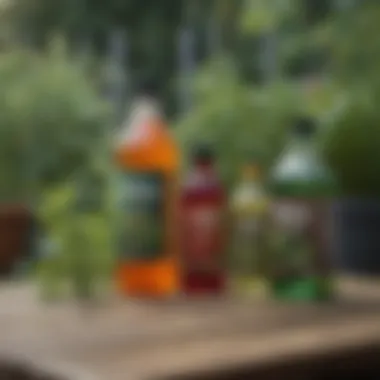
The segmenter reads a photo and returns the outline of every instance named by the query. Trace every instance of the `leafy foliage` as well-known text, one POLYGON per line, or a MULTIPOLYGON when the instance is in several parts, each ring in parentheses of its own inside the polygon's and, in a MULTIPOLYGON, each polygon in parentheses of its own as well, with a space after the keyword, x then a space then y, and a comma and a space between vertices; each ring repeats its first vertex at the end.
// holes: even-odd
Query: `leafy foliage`
POLYGON ((244 12, 241 13, 241 28, 244 33, 255 34, 260 34, 272 31, 277 28, 288 19, 294 16, 297 9, 297 0, 247 0, 245 3, 244 12))
POLYGON ((70 175, 78 167, 85 164, 92 150, 99 142, 107 122, 107 110, 81 68, 71 63, 65 52, 63 43, 56 41, 48 53, 39 55, 24 51, 19 51, 7 53, 0 57, 0 77, 1 87, 0 94, 1 176, 2 197, 7 198, 11 196, 22 197, 39 187, 58 182, 70 175))
POLYGON ((325 151, 336 176, 341 182, 343 192, 348 195, 359 196, 380 196, 380 175, 377 168, 380 163, 379 147, 380 143, 380 124, 378 107, 380 91, 380 40, 379 35, 380 7, 378 3, 372 2, 365 2, 359 7, 347 10, 339 17, 323 26, 317 30, 318 42, 328 48, 330 52, 330 70, 336 81, 345 94, 339 107, 327 123, 327 134, 325 142, 325 151))
POLYGON ((269 30, 275 29, 284 31, 281 41, 280 60, 279 65, 283 74, 316 74, 317 80, 313 83, 304 85, 306 91, 299 92, 305 96, 299 99, 300 109, 320 120, 324 128, 323 143, 326 156, 342 186, 343 193, 347 195, 364 196, 378 196, 380 192, 380 176, 376 169, 380 162, 378 147, 380 143, 378 102, 380 91, 379 73, 380 41, 379 35, 380 7, 378 3, 373 1, 355 2, 345 2, 347 6, 336 12, 326 2, 312 1, 304 2, 307 7, 302 9, 300 2, 294 1, 283 2, 284 10, 274 1, 263 2, 252 1, 243 18, 243 31, 250 33, 262 33, 262 28, 269 30), (256 20, 261 22, 268 21, 264 26, 256 23, 257 31, 248 21, 256 20), (258 17, 259 11, 264 12, 267 17, 258 17))
POLYGON ((208 141, 214 146, 222 174, 227 183, 231 184, 235 178, 237 168, 254 153, 262 161, 264 166, 268 166, 281 148, 287 129, 288 122, 294 114, 297 102, 293 101, 296 95, 289 86, 281 84, 260 88, 251 89, 240 83, 239 78, 232 63, 222 59, 212 62, 200 72, 194 86, 194 91, 196 102, 193 110, 180 122, 176 129, 177 137, 181 144, 186 157, 194 144, 200 141, 208 141))
POLYGON ((380 116, 377 106, 377 95, 357 90, 352 94, 329 121, 325 143, 325 149, 326 155, 337 178, 341 183, 344 194, 353 196, 376 197, 380 196, 380 176, 378 168, 380 161, 380 152, 379 148, 380 140, 380 116))
POLYGON ((44 228, 45 237, 55 246, 54 252, 44 252, 39 264, 38 276, 43 296, 55 298, 68 295, 67 285, 71 287, 74 294, 81 297, 96 296, 105 289, 102 289, 109 280, 114 264, 114 259, 112 249, 112 224, 110 223, 107 191, 103 192, 98 212, 83 213, 78 211, 75 206, 76 198, 76 188, 74 183, 67 182, 44 192, 42 201, 38 210, 38 216, 44 228))

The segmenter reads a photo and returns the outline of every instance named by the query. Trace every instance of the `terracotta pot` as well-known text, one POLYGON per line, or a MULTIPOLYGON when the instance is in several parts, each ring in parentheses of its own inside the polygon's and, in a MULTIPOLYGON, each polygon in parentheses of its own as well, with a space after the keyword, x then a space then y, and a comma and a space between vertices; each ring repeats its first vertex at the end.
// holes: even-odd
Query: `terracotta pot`
POLYGON ((0 275, 9 275, 12 271, 18 259, 27 253, 27 247, 29 239, 30 229, 32 225, 32 214, 28 208, 21 204, 0 204, 0 275))

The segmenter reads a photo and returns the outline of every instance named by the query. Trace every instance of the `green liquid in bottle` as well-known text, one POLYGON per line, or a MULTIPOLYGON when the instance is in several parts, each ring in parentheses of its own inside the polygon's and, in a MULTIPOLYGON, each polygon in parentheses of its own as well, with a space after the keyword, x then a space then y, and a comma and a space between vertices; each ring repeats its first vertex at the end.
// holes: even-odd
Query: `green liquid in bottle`
POLYGON ((278 299, 289 300, 322 300, 329 299, 332 294, 332 284, 329 245, 329 199, 332 195, 334 187, 332 179, 328 170, 323 164, 314 143, 314 125, 312 121, 303 119, 298 122, 289 145, 275 167, 271 179, 271 188, 274 199, 271 213, 272 217, 270 232, 271 250, 272 258, 270 276, 270 286, 272 294, 278 299))

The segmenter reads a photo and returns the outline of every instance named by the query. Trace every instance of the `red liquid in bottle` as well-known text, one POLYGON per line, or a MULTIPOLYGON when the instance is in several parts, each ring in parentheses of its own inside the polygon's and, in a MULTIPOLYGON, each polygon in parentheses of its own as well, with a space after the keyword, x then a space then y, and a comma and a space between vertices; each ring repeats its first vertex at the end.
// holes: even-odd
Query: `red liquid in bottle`
POLYGON ((182 279, 182 291, 188 295, 196 295, 219 294, 224 292, 226 285, 226 278, 222 255, 223 255, 224 241, 223 215, 225 200, 224 190, 214 170, 212 155, 208 149, 204 148, 196 152, 194 159, 194 167, 187 177, 181 195, 181 217, 183 274, 182 279))

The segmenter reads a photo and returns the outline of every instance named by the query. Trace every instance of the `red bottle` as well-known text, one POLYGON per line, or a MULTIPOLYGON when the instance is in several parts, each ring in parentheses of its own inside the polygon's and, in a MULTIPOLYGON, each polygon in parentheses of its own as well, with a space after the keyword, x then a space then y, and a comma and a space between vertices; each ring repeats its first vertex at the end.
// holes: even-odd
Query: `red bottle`
POLYGON ((183 274, 182 281, 182 291, 188 295, 196 295, 219 294, 225 291, 226 279, 223 256, 223 252, 225 244, 223 240, 225 236, 224 225, 225 196, 223 188, 214 168, 214 158, 211 149, 205 145, 196 149, 192 158, 193 168, 187 176, 182 190, 180 215, 181 219, 181 239, 183 274))

